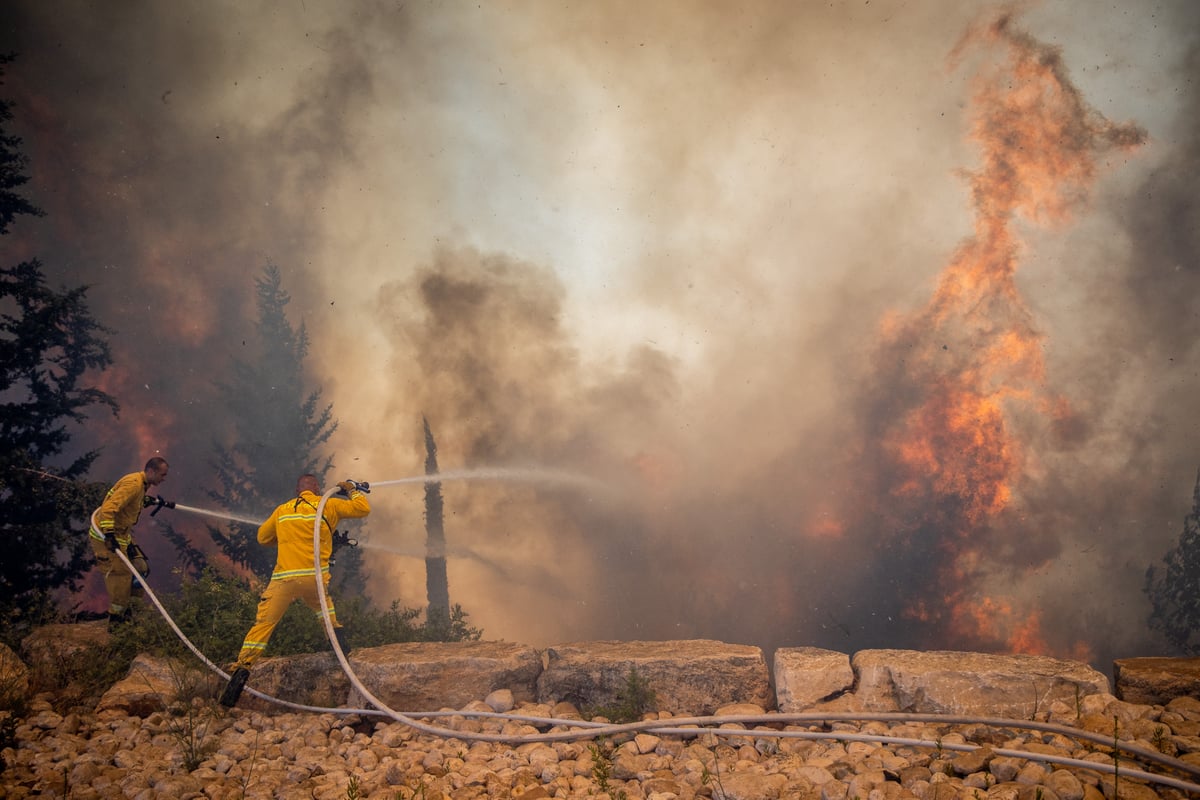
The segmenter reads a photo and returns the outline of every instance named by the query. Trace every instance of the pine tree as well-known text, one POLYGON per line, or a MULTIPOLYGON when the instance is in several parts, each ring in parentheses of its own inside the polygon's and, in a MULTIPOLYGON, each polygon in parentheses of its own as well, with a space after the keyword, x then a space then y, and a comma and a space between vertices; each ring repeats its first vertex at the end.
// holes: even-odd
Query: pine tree
MULTIPOLYGON (((86 411, 96 405, 117 413, 117 404, 105 392, 85 384, 88 372, 105 369, 112 361, 105 336, 110 332, 92 317, 86 301, 87 287, 53 289, 47 286, 41 262, 35 259, 0 269, 0 497, 0 533, 6 549, 0 567, 0 626, 9 636, 51 609, 54 590, 74 590, 91 561, 86 529, 90 512, 101 500, 106 486, 82 479, 99 453, 92 451, 59 462, 71 439, 69 427, 86 419, 86 411)), ((0 99, 0 235, 7 235, 12 221, 23 215, 40 216, 44 213, 16 191, 27 182, 27 157, 20 151, 21 139, 7 132, 13 105, 0 99)), ((0 55, 0 84, 4 67, 13 57, 0 55)))
POLYGON ((1164 556, 1162 572, 1152 566, 1146 572, 1145 591, 1152 603, 1152 612, 1149 618, 1150 629, 1163 633, 1169 643, 1182 654, 1188 656, 1200 655, 1200 470, 1194 490, 1192 512, 1185 517, 1183 530, 1177 545, 1164 556))
MULTIPOLYGON (((44 212, 15 191, 27 183, 29 179, 25 172, 28 166, 28 158, 20 148, 22 142, 21 138, 8 133, 8 124, 12 119, 12 104, 0 98, 0 235, 7 234, 10 226, 16 217, 21 215, 44 216, 44 212)), ((0 85, 2 85, 5 72, 5 66, 13 61, 15 56, 0 54, 0 85)))
MULTIPOLYGON (((321 405, 321 390, 306 391, 303 367, 310 343, 304 325, 294 329, 285 312, 291 296, 283 290, 280 269, 269 264, 257 282, 256 356, 251 360, 233 362, 230 381, 219 388, 234 427, 230 443, 214 442, 217 487, 207 493, 220 506, 239 515, 265 518, 279 503, 294 495, 296 480, 303 473, 313 474, 323 483, 333 461, 322 449, 336 428, 331 405, 321 405)), ((274 566, 274 550, 258 545, 255 526, 233 523, 221 528, 209 526, 210 535, 231 560, 266 578, 274 566)))

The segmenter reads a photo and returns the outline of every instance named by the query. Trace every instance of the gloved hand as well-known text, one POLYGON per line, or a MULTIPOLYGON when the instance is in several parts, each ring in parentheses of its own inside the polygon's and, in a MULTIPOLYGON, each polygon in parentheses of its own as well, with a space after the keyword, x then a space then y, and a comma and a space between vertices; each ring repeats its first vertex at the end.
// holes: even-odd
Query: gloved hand
POLYGON ((116 537, 114 533, 106 533, 104 536, 104 540, 105 544, 109 550, 115 552, 118 548, 116 537))
POLYGON ((339 551, 344 547, 357 547, 358 543, 356 539, 350 538, 349 533, 336 530, 332 532, 331 552, 329 562, 332 565, 336 563, 336 558, 339 551))
POLYGON ((164 507, 173 509, 176 507, 174 501, 168 501, 160 496, 155 496, 145 495, 143 501, 143 508, 157 506, 151 513, 152 518, 164 507))
POLYGON ((338 484, 339 490, 348 496, 358 487, 355 482, 351 480, 344 480, 338 484))

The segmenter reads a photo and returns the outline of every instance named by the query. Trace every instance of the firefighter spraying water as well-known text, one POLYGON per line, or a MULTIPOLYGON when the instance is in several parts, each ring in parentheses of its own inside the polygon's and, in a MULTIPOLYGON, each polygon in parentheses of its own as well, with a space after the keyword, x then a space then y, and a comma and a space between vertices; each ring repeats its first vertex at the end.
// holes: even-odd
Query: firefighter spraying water
MULTIPOLYGON (((206 509, 137 492, 129 495, 142 497, 135 509, 152 508, 151 517, 165 508, 257 527, 259 544, 276 544, 279 549, 271 581, 261 597, 256 622, 246 636, 237 663, 230 668, 230 681, 220 701, 227 706, 235 705, 247 681, 251 665, 260 657, 283 613, 296 600, 300 600, 319 614, 323 612, 317 596, 327 599, 325 605, 341 640, 332 602, 317 586, 314 559, 319 559, 322 591, 330 579, 329 569, 340 550, 360 544, 349 533, 337 530, 339 519, 364 517, 371 512, 366 496, 371 490, 371 484, 348 479, 339 483, 337 495, 331 498, 320 518, 320 539, 315 545, 311 535, 321 498, 321 488, 317 477, 307 473, 298 480, 296 497, 278 506, 265 520, 221 510, 206 509)), ((378 482, 374 486, 438 483, 445 481, 516 481, 569 485, 599 496, 607 490, 604 485, 584 476, 547 469, 523 467, 496 467, 451 471, 378 482)), ((141 578, 148 574, 148 565, 141 550, 135 546, 123 551, 141 578)), ((162 461, 162 477, 155 475, 143 481, 138 472, 126 477, 117 485, 151 486, 165 478, 166 463, 162 461)), ((108 554, 107 542, 120 540, 104 537, 105 519, 98 514, 93 515, 93 544, 100 543, 108 554)), ((127 603, 115 613, 128 617, 127 603)), ((116 494, 124 498, 125 488, 116 494)), ((125 561, 113 558, 106 561, 125 561)))
POLYGON ((149 574, 148 560, 140 547, 134 542, 132 528, 137 523, 144 508, 154 506, 151 517, 164 507, 174 507, 168 501, 147 494, 147 490, 160 484, 168 477, 169 465, 165 458, 155 457, 148 460, 142 470, 124 476, 111 487, 100 506, 92 513, 89 536, 97 567, 102 573, 109 600, 107 612, 110 629, 129 620, 131 611, 130 597, 141 592, 141 585, 134 586, 133 573, 122 559, 116 557, 114 553, 119 550, 127 556, 142 577, 149 574))
POLYGON ((341 625, 337 620, 333 602, 327 592, 336 526, 341 518, 365 518, 370 512, 367 484, 347 479, 338 484, 341 496, 328 499, 319 513, 322 489, 315 475, 303 474, 297 481, 296 496, 279 505, 258 529, 257 539, 261 545, 277 545, 277 558, 270 582, 262 594, 254 625, 247 633, 227 687, 220 699, 221 704, 230 707, 236 704, 254 663, 263 653, 275 628, 290 605, 298 599, 318 614, 326 613, 340 644, 345 650, 341 625), (314 526, 320 531, 315 541, 312 533, 314 526))

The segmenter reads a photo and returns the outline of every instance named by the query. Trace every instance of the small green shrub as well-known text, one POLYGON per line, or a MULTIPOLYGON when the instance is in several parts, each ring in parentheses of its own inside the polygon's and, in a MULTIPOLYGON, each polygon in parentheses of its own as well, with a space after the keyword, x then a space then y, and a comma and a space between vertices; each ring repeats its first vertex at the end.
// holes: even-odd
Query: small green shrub
POLYGON ((589 744, 589 749, 591 753, 592 775, 600 793, 606 794, 613 800, 626 800, 627 796, 624 790, 616 789, 611 785, 612 769, 612 746, 606 741, 602 739, 597 742, 589 744))
MULTIPOLYGON (((40 662, 29 674, 30 694, 46 691, 55 695, 55 706, 60 711, 95 705, 102 693, 127 674, 135 656, 142 653, 181 659, 186 663, 196 658, 148 599, 134 601, 132 620, 112 630, 105 644, 87 647, 40 662)), ((209 568, 196 577, 184 576, 177 593, 156 595, 183 634, 213 663, 222 666, 235 662, 245 636, 255 619, 261 588, 244 579, 209 568)), ((467 624, 467 613, 456 605, 447 624, 430 625, 423 621, 421 610, 402 608, 396 600, 384 611, 371 606, 363 596, 344 598, 335 596, 339 621, 344 626, 349 647, 371 647, 400 642, 478 640, 483 632, 467 624)), ((322 620, 300 602, 291 605, 268 644, 267 655, 277 656, 326 651, 330 648, 322 620)), ((24 710, 14 707, 15 716, 21 716, 24 710)))
POLYGON ((187 700, 175 703, 168 709, 167 724, 167 733, 180 747, 183 757, 183 765, 188 772, 195 771, 217 748, 217 741, 209 735, 216 713, 211 705, 198 700, 187 700))
MULTIPOLYGON (((178 627, 206 657, 218 665, 236 661, 244 637, 254 623, 262 589, 241 578, 222 573, 210 567, 195 578, 185 577, 177 594, 158 597, 178 627)), ((387 610, 376 609, 362 596, 344 598, 334 595, 338 619, 344 628, 349 647, 371 647, 400 642, 421 641, 457 641, 478 640, 483 633, 466 622, 468 614, 456 605, 447 624, 433 625, 421 621, 421 610, 401 607, 395 600, 387 610)), ((326 651, 330 647, 322 619, 302 603, 296 602, 290 606, 272 635, 266 654, 276 656, 326 651)), ((137 652, 149 650, 157 654, 184 657, 190 654, 155 608, 146 606, 138 609, 133 621, 119 630, 119 638, 133 645, 127 653, 123 645, 119 647, 126 669, 137 652)))
MULTIPOLYGON (((218 665, 235 661, 244 636, 254 621, 260 592, 245 579, 224 574, 209 566, 196 578, 184 577, 178 593, 160 598, 167 612, 192 643, 211 660, 218 665)), ((144 634, 144 641, 154 642, 165 655, 183 656, 189 652, 155 608, 144 608, 136 621, 151 627, 144 634)))
POLYGON ((592 716, 602 716, 617 724, 640 721, 646 713, 654 709, 656 701, 656 694, 637 671, 636 666, 631 666, 623 688, 617 695, 616 704, 609 706, 596 707, 588 709, 592 716))

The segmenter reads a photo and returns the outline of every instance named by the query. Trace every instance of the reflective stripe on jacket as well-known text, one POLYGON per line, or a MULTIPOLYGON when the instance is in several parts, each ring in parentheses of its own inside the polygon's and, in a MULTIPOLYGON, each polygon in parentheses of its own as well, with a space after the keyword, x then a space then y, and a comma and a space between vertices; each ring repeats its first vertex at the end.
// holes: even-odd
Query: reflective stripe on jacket
POLYGON ((138 520, 143 507, 146 488, 145 475, 142 470, 124 476, 112 486, 101 505, 92 515, 92 523, 89 533, 94 538, 104 540, 105 534, 112 533, 123 546, 131 541, 131 530, 138 520))
MULTIPOLYGON (((299 497, 281 504, 259 528, 257 538, 261 545, 277 544, 278 552, 272 580, 300 576, 315 576, 313 552, 314 524, 321 497, 309 491, 302 491, 299 497)), ((332 533, 341 518, 364 518, 370 511, 369 501, 364 493, 354 489, 348 499, 332 495, 325 503, 320 536, 320 561, 323 573, 328 575, 330 555, 332 550, 332 533)))

